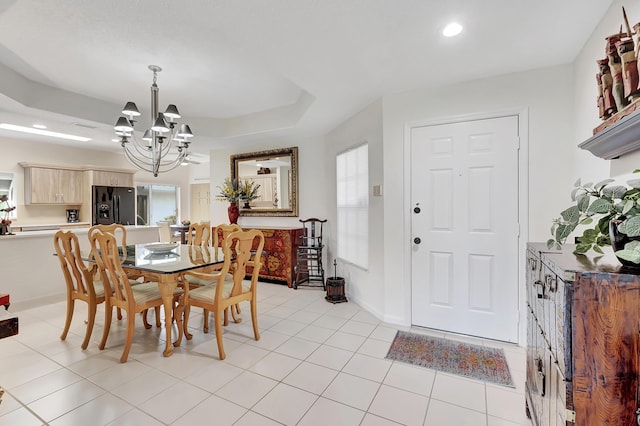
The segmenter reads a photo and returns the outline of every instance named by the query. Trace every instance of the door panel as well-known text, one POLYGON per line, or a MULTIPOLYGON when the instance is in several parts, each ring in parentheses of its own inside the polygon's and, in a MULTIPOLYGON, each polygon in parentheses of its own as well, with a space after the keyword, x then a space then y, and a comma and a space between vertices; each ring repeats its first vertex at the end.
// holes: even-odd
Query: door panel
POLYGON ((415 128, 411 132, 412 262, 412 323, 416 325, 507 341, 517 342, 518 299, 518 118, 514 116, 415 128))

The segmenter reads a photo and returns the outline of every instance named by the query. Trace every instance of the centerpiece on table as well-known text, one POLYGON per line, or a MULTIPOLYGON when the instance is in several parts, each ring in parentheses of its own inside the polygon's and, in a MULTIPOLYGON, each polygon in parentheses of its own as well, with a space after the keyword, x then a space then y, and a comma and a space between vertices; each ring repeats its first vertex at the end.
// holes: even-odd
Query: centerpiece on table
MULTIPOLYGON (((628 180, 628 186, 615 184, 613 179, 607 179, 597 183, 583 183, 578 179, 571 194, 573 205, 561 212, 561 217, 554 220, 551 230, 553 237, 547 241, 547 247, 552 248, 559 248, 579 225, 586 225, 582 235, 577 238, 577 244, 573 254, 584 254, 590 250, 603 254, 602 247, 611 245, 616 256, 621 263, 627 267, 640 268, 640 179, 628 180)), ((640 169, 633 172, 640 172, 640 169)))
POLYGON ((261 185, 255 183, 252 179, 246 179, 240 183, 239 187, 241 194, 240 198, 244 203, 243 209, 251 209, 250 202, 260 197, 258 191, 261 185))
POLYGON ((241 200, 242 193, 237 180, 226 177, 222 186, 216 186, 220 191, 216 198, 220 201, 225 201, 229 202, 228 213, 229 220, 231 224, 236 224, 239 216, 238 201, 241 200))

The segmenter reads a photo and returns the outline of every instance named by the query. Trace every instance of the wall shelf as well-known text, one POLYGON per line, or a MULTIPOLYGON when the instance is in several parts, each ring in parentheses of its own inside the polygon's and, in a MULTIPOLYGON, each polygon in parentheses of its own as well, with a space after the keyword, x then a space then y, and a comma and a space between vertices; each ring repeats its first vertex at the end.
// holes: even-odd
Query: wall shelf
POLYGON ((580 144, 579 148, 587 150, 596 156, 605 159, 615 159, 623 155, 640 149, 640 110, 637 110, 632 113, 622 118, 618 121, 580 144))

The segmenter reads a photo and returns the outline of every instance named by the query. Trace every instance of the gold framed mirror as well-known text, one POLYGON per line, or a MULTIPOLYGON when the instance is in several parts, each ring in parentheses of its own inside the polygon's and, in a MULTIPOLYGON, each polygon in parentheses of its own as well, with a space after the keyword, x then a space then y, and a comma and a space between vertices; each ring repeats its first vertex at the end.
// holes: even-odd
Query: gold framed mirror
POLYGON ((298 217, 298 147, 286 148, 232 155, 230 159, 230 170, 231 178, 235 180, 240 184, 249 180, 255 185, 259 185, 255 199, 247 202, 239 202, 239 216, 285 216, 298 217))

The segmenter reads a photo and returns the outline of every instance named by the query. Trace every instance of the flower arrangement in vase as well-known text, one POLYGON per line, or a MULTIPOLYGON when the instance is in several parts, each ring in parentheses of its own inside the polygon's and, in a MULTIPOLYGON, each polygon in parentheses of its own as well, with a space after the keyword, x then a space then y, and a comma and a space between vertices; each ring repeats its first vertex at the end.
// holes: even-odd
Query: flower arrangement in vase
POLYGON ((224 201, 229 202, 228 213, 229 220, 231 224, 236 224, 239 216, 238 203, 242 194, 237 180, 226 177, 222 186, 216 186, 220 191, 216 197, 220 201, 224 201))
POLYGON ((260 185, 255 183, 252 179, 246 179, 240 183, 239 187, 241 194, 240 198, 244 203, 243 209, 250 209, 250 202, 258 198, 259 196, 258 190, 260 187, 260 185))

